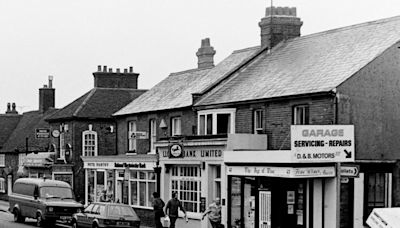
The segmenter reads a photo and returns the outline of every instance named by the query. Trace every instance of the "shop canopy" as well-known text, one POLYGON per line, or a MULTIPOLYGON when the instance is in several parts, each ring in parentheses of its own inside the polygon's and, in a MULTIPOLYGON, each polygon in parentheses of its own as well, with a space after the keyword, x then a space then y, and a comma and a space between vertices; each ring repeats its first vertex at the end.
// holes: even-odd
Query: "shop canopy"
POLYGON ((53 152, 40 152, 38 153, 31 153, 26 156, 24 163, 23 163, 25 167, 48 167, 52 165, 54 161, 54 158, 53 160, 55 153, 53 152))
POLYGON ((400 226, 400 208, 375 208, 371 213, 368 218, 366 222, 372 228, 399 228, 400 226))

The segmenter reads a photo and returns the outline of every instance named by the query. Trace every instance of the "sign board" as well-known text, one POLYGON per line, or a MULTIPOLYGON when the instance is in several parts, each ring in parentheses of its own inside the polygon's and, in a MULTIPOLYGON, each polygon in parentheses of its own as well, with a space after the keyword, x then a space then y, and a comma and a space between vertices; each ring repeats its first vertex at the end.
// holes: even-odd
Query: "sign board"
POLYGON ((175 143, 168 147, 158 148, 160 156, 160 160, 172 159, 181 158, 179 159, 190 160, 197 159, 202 161, 211 160, 223 160, 223 154, 224 146, 188 146, 181 144, 175 143), (170 156, 174 154, 179 156, 170 156))
POLYGON ((36 128, 35 131, 35 136, 37 139, 44 138, 50 138, 50 129, 44 128, 36 128))
POLYGON ((336 177, 335 167, 331 166, 325 167, 284 167, 252 166, 231 166, 227 168, 227 175, 255 176, 279 177, 286 178, 308 178, 329 177, 336 177))
POLYGON ((291 125, 291 149, 294 161, 299 162, 355 162, 354 131, 354 125, 291 125))
POLYGON ((142 131, 135 131, 137 132, 133 132, 131 136, 132 138, 141 139, 148 139, 148 132, 142 131))
POLYGON ((360 169, 358 165, 342 165, 340 168, 340 172, 341 176, 346 177, 359 177, 359 171, 360 169))
POLYGON ((371 213, 368 218, 366 222, 371 228, 396 228, 400 227, 400 208, 375 208, 371 213))

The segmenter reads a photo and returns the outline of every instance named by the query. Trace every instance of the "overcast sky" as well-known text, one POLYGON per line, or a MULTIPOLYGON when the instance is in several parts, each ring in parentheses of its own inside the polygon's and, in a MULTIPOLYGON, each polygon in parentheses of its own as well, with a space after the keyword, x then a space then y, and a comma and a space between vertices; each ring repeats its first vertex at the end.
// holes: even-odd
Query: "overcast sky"
MULTIPOLYGON (((197 64, 196 52, 203 38, 209 37, 216 51, 215 60, 216 64, 235 50, 260 45, 260 30, 257 24, 265 14, 265 8, 270 5, 270 0, 92 0, 0 0, 0 114, 5 112, 7 102, 16 102, 19 113, 38 109, 38 89, 47 83, 48 75, 54 75, 53 85, 56 89, 56 108, 63 107, 93 88, 93 72, 97 70, 97 65, 106 65, 113 68, 127 68, 132 65, 135 72, 139 73, 139 89, 149 89, 173 72, 196 68, 197 64)), ((274 0, 274 6, 290 6, 297 7, 297 15, 303 20, 302 35, 314 33, 354 24, 400 15, 400 0, 274 0)))

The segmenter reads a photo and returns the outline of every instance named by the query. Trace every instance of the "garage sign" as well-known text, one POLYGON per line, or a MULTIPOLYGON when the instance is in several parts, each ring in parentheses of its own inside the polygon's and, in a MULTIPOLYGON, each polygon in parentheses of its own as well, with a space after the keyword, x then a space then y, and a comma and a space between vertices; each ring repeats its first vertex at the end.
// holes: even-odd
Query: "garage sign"
POLYGON ((297 162, 355 162, 354 137, 354 125, 291 125, 291 148, 293 160, 297 162))

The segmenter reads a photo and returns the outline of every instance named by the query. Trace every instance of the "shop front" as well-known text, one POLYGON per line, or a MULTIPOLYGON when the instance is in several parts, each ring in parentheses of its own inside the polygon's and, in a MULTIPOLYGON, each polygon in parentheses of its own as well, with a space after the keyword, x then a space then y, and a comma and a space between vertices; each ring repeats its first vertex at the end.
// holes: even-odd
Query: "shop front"
POLYGON ((134 155, 130 156, 123 155, 119 156, 110 156, 88 157, 83 157, 85 173, 85 204, 89 204, 91 202, 97 202, 103 200, 102 196, 105 191, 106 195, 105 201, 117 202, 127 204, 137 208, 147 209, 151 209, 151 201, 152 193, 156 191, 156 175, 154 171, 154 168, 156 164, 156 159, 155 155, 134 155))

